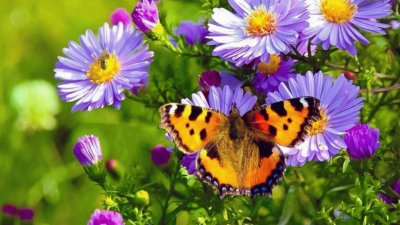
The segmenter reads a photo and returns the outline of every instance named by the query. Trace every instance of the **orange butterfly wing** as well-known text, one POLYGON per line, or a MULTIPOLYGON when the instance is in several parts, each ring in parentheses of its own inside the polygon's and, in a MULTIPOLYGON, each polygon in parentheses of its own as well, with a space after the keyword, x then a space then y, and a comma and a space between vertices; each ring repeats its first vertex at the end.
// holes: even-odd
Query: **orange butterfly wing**
POLYGON ((262 106, 249 112, 244 116, 251 129, 261 134, 259 135, 266 135, 269 140, 283 146, 292 147, 304 140, 304 136, 307 134, 307 130, 311 127, 312 122, 320 118, 319 101, 318 99, 311 97, 303 97, 299 98, 296 98, 274 103, 270 105, 262 106))
POLYGON ((199 154, 197 161, 197 169, 199 177, 205 182, 209 184, 218 191, 218 196, 223 197, 226 195, 246 195, 250 196, 261 195, 270 195, 273 187, 282 176, 285 169, 285 159, 283 154, 273 143, 266 141, 259 140, 251 143, 248 150, 256 154, 250 154, 248 160, 249 164, 238 170, 234 168, 231 160, 223 161, 220 154, 217 145, 209 143, 199 154))
POLYGON ((222 197, 228 194, 236 195, 240 194, 239 177, 238 173, 233 166, 229 163, 222 164, 216 145, 207 148, 200 151, 198 156, 196 165, 197 169, 197 173, 202 180, 218 191, 218 196, 222 197))
POLYGON ((249 169, 243 178, 243 186, 247 193, 246 194, 251 196, 260 195, 271 195, 273 186, 282 178, 284 171, 286 167, 285 159, 283 153, 276 147, 274 143, 261 140, 257 140, 256 144, 258 148, 257 150, 259 154, 258 157, 254 157, 251 159, 253 163, 251 165, 249 169))
POLYGON ((217 130, 220 122, 227 119, 225 115, 215 110, 195 106, 173 103, 166 104, 160 107, 161 121, 160 127, 166 130, 169 134, 173 138, 179 149, 185 153, 191 153, 199 150, 203 148, 207 142, 209 142, 217 130))

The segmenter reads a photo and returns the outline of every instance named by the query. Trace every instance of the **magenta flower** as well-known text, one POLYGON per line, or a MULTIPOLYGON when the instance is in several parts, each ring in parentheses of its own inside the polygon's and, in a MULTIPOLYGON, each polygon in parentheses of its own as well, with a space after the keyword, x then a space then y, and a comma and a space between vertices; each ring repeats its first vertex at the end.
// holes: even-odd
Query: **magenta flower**
POLYGON ((79 138, 77 142, 73 148, 73 152, 80 163, 81 165, 86 166, 93 165, 97 163, 102 160, 102 153, 99 138, 93 135, 86 135, 80 138, 79 138))
POLYGON ((117 9, 113 11, 110 17, 110 20, 111 24, 116 25, 120 22, 125 26, 127 26, 131 24, 131 19, 129 13, 125 10, 127 9, 121 8, 117 8, 117 9))
POLYGON ((347 146, 347 151, 350 157, 361 160, 367 158, 371 157, 375 151, 379 148, 380 144, 379 139, 379 129, 374 129, 370 128, 367 124, 358 124, 347 131, 347 132, 344 136, 344 140, 347 146))
POLYGON ((92 215, 91 216, 90 220, 89 220, 87 225, 124 225, 124 221, 122 216, 118 212, 103 210, 96 209, 92 215))
POLYGON ((232 89, 240 88, 243 84, 243 82, 237 79, 234 75, 227 72, 212 70, 208 70, 210 71, 204 71, 199 77, 199 86, 202 91, 207 95, 208 92, 211 86, 218 87, 222 87, 226 85, 230 87, 232 89))
POLYGON ((31 208, 20 208, 22 209, 18 209, 18 214, 20 219, 24 221, 32 221, 34 219, 35 213, 33 209, 31 208))
POLYGON ((156 145, 151 151, 151 156, 153 163, 157 166, 163 166, 169 163, 171 159, 171 152, 173 151, 173 147, 166 147, 162 145, 156 145))
POLYGON ((12 204, 4 204, 2 207, 2 211, 4 215, 13 217, 18 215, 18 210, 16 206, 12 204))

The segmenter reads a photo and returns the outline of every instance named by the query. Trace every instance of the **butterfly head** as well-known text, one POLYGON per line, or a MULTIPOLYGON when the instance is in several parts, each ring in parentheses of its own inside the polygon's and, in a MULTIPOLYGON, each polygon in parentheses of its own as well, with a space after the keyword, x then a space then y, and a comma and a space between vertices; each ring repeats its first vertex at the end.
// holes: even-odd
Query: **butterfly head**
POLYGON ((231 111, 230 109, 229 116, 232 117, 240 117, 240 113, 238 107, 237 109, 236 103, 233 103, 232 106, 231 111))

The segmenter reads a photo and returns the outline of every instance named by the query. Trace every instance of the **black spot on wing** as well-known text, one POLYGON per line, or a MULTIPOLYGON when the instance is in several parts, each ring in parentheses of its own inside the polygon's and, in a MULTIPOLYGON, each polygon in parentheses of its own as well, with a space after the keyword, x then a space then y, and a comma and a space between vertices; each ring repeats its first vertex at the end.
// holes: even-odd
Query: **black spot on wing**
POLYGON ((173 105, 166 105, 165 108, 165 112, 168 113, 169 113, 170 109, 172 106, 173 105))
POLYGON ((269 158, 268 157, 273 153, 272 150, 274 146, 274 144, 273 143, 261 140, 257 140, 259 141, 255 142, 259 149, 259 155, 260 159, 265 157, 269 158))
POLYGON ((187 122, 185 126, 187 127, 185 128, 189 128, 189 124, 187 122))
POLYGON ((284 124, 283 127, 284 130, 288 130, 288 125, 286 124, 284 124))
POLYGON ((190 135, 193 135, 194 134, 194 130, 192 128, 190 131, 190 135))
POLYGON ((288 123, 292 123, 292 119, 290 118, 287 119, 288 123))
POLYGON ((193 121, 197 119, 200 114, 201 114, 203 110, 199 107, 193 106, 191 106, 191 112, 189 116, 189 120, 193 121))
POLYGON ((205 140, 207 136, 207 134, 206 129, 203 128, 200 132, 200 136, 201 140, 205 140))
POLYGON ((320 112, 319 107, 320 101, 318 99, 311 97, 306 97, 302 98, 308 103, 309 112, 308 117, 308 119, 316 119, 320 118, 320 112))
POLYGON ((289 99, 290 104, 294 107, 296 111, 302 111, 302 110, 304 107, 303 103, 300 102, 300 98, 295 98, 293 99, 289 99))
POLYGON ((263 116, 265 121, 268 121, 269 117, 267 112, 266 109, 267 108, 262 108, 260 111, 261 115, 263 116))
POLYGON ((282 101, 280 102, 278 102, 271 104, 271 110, 278 114, 280 116, 286 116, 287 114, 287 112, 285 108, 284 107, 284 102, 282 101))
POLYGON ((209 123, 212 115, 212 112, 208 111, 206 117, 205 118, 205 122, 208 123, 209 123))
POLYGON ((207 151, 207 156, 212 159, 216 159, 220 160, 220 156, 216 145, 214 144, 213 144, 208 147, 206 147, 207 151))
POLYGON ((277 135, 277 131, 276 127, 272 126, 274 125, 269 125, 269 132, 272 136, 276 136, 277 135))
POLYGON ((174 113, 176 117, 181 117, 183 112, 185 108, 185 105, 177 105, 177 108, 175 109, 175 113, 174 113))

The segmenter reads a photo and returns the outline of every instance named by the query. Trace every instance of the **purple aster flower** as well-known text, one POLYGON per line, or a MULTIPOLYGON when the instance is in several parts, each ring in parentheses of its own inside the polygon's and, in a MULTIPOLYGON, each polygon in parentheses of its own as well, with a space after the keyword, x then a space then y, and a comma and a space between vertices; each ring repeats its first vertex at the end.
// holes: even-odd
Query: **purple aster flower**
POLYGON ((395 202, 394 201, 394 200, 388 196, 382 193, 378 193, 378 197, 387 204, 389 205, 395 202))
POLYGON ((294 64, 295 64, 294 60, 289 59, 287 61, 282 57, 275 55, 271 55, 269 63, 262 62, 258 63, 257 68, 257 73, 253 80, 253 84, 255 91, 266 94, 269 92, 276 91, 278 87, 281 82, 287 82, 288 78, 294 77, 293 68, 294 64))
POLYGON ((5 204, 2 206, 2 210, 3 214, 9 216, 13 217, 18 215, 18 210, 16 206, 12 204, 5 204))
POLYGON ((124 225, 124 221, 122 216, 118 212, 103 210, 96 209, 92 215, 91 216, 90 220, 89 220, 87 225, 124 225))
POLYGON ((329 159, 338 153, 340 149, 346 148, 346 145, 341 136, 350 128, 354 126, 359 120, 358 116, 362 107, 362 97, 358 97, 359 87, 354 85, 341 74, 334 82, 332 76, 325 76, 320 72, 313 75, 312 72, 307 72, 305 76, 299 74, 294 78, 290 78, 287 84, 281 83, 277 91, 269 94, 265 101, 269 104, 291 98, 306 96, 311 96, 321 100, 320 104, 321 118, 314 122, 309 130, 304 142, 293 148, 280 147, 288 157, 288 165, 296 166, 297 165, 304 165, 305 162, 314 160, 317 161, 324 161, 329 159))
POLYGON ((203 44, 205 43, 205 39, 208 33, 208 31, 203 22, 201 21, 197 23, 195 23, 191 21, 184 21, 180 23, 178 27, 175 31, 175 34, 183 36, 186 42, 190 45, 194 45, 197 43, 203 44))
POLYGON ((391 185, 391 186, 394 191, 398 194, 400 195, 400 178, 398 179, 396 179, 398 180, 391 185))
POLYGON ((121 102, 125 97, 123 90, 141 86, 143 85, 143 80, 147 80, 149 66, 152 61, 153 52, 148 51, 148 46, 144 44, 143 36, 140 32, 135 30, 130 26, 124 26, 121 22, 116 26, 112 26, 111 29, 107 23, 99 29, 98 39, 91 30, 87 30, 85 35, 80 36, 81 46, 75 42, 71 41, 68 48, 64 48, 63 51, 66 57, 59 57, 59 61, 56 63, 55 78, 62 81, 58 85, 58 92, 62 100, 69 102, 73 101, 77 101, 73 107, 72 111, 80 110, 85 111, 103 107, 106 105, 112 105, 118 109, 121 107, 121 102))
POLYGON ((212 55, 219 56, 228 61, 233 62, 238 66, 251 63, 256 60, 260 61, 269 62, 270 53, 278 55, 290 52, 290 46, 296 44, 300 32, 309 26, 307 20, 309 15, 304 2, 296 0, 258 0, 254 1, 234 0, 229 0, 229 3, 236 13, 233 13, 223 8, 214 8, 212 18, 209 24, 209 31, 210 45, 216 45, 212 55))
POLYGON ((111 24, 116 25, 118 25, 119 22, 122 22, 124 26, 127 26, 131 24, 131 18, 129 14, 126 10, 127 9, 121 8, 117 8, 117 9, 113 11, 110 17, 111 24))
POLYGON ((75 144, 73 148, 73 152, 76 157, 80 163, 81 165, 86 166, 94 165, 95 164, 102 160, 102 153, 99 138, 93 135, 86 135, 78 139, 77 143, 75 144))
POLYGON ((379 23, 376 19, 382 18, 390 15, 390 10, 391 6, 388 0, 383 0, 379 1, 375 0, 306 0, 309 6, 310 16, 308 21, 310 25, 304 32, 305 36, 309 38, 313 38, 312 43, 317 44, 322 43, 322 47, 325 51, 331 46, 335 46, 340 49, 348 51, 351 55, 355 55, 357 51, 355 44, 356 41, 366 45, 370 43, 356 28, 360 29, 367 32, 385 34, 383 28, 390 27, 387 24, 379 23))
POLYGON ((26 221, 32 221, 34 219, 35 213, 33 209, 31 208, 22 208, 18 210, 18 214, 20 219, 26 221))
POLYGON ((379 129, 374 129, 370 128, 367 124, 358 124, 347 131, 347 132, 344 136, 344 140, 347 146, 347 151, 350 157, 357 159, 363 159, 371 157, 374 153, 380 146, 379 137, 379 129))
MULTIPOLYGON (((184 104, 188 104, 217 110, 227 115, 228 115, 234 103, 238 109, 241 116, 242 116, 253 108, 257 100, 257 97, 248 92, 244 93, 243 89, 239 87, 232 89, 227 85, 223 87, 224 88, 211 86, 209 92, 207 100, 205 96, 202 91, 192 94, 192 100, 187 98, 180 101, 184 104)), ((196 159, 199 153, 199 151, 184 156, 180 164, 187 169, 189 174, 195 174, 196 170, 196 159)))
POLYGON ((139 29, 143 32, 147 32, 156 30, 161 29, 163 29, 159 19, 159 15, 157 6, 156 4, 157 2, 153 0, 139 0, 131 14, 131 15, 133 21, 137 27, 139 29))
POLYGON ((151 156, 153 163, 157 166, 162 166, 168 164, 171 159, 171 152, 173 151, 173 147, 166 147, 162 145, 156 145, 151 151, 151 156))
MULTIPOLYGON (((390 204, 398 202, 398 199, 394 199, 382 193, 378 193, 378 197, 383 201, 390 205, 390 204)), ((392 184, 391 187, 395 193, 396 192, 399 196, 400 194, 400 179, 396 179, 398 180, 392 184)))
POLYGON ((400 21, 396 20, 391 20, 390 23, 391 28, 394 30, 400 29, 400 21))
POLYGON ((201 90, 207 95, 209 90, 211 86, 218 87, 222 87, 226 85, 227 85, 232 89, 240 88, 243 84, 243 82, 239 80, 232 74, 222 71, 210 70, 208 71, 204 71, 199 77, 199 85, 201 90))
POLYGON ((192 175, 196 174, 196 160, 200 151, 198 151, 193 153, 184 155, 181 161, 181 165, 187 170, 188 174, 192 175))
POLYGON ((248 92, 244 93, 243 88, 238 88, 232 89, 228 86, 226 84, 223 88, 211 86, 209 92, 207 100, 203 93, 199 92, 192 94, 192 100, 187 98, 181 100, 181 103, 193 105, 217 110, 227 115, 228 115, 234 103, 238 109, 241 116, 242 116, 247 112, 252 109, 255 104, 257 100, 257 97, 248 92))

